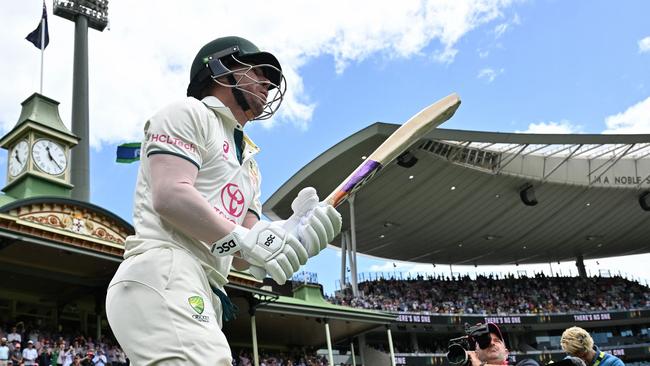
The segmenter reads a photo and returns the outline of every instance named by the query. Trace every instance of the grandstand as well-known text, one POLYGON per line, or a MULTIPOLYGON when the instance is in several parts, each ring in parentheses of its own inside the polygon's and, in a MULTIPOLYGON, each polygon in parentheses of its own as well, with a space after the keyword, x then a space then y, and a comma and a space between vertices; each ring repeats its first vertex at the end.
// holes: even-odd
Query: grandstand
MULTIPOLYGON (((390 326, 392 339, 387 339, 384 330, 369 331, 356 337, 364 364, 432 365, 446 363, 444 355, 448 339, 462 335, 464 324, 491 321, 500 324, 507 334, 513 358, 534 358, 544 363, 564 357, 559 346, 559 336, 565 328, 577 324, 589 330, 598 344, 627 362, 642 362, 650 360, 648 336, 650 317, 647 286, 615 276, 611 278, 589 277, 583 260, 648 252, 650 197, 650 135, 545 135, 483 132, 437 129, 415 144, 395 162, 385 167, 344 206, 339 208, 344 216, 343 234, 333 245, 341 249, 341 289, 330 301, 337 304, 389 312, 398 318, 390 326), (386 259, 434 264, 471 265, 546 263, 575 260, 578 277, 491 278, 419 279, 365 279, 357 273, 356 258, 358 253, 386 259), (536 291, 535 299, 521 295, 532 288, 536 291)), ((399 126, 377 122, 343 140, 306 165, 277 190, 264 204, 265 214, 272 219, 287 218, 291 213, 290 202, 303 186, 314 186, 321 193, 328 193, 399 126)))

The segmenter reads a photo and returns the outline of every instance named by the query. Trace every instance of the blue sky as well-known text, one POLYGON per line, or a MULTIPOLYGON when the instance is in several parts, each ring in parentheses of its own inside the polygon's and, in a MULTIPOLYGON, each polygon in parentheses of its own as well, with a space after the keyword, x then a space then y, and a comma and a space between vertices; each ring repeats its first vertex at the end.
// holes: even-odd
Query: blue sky
MULTIPOLYGON (((650 133, 650 6, 648 1, 410 1, 373 1, 312 3, 251 1, 225 2, 186 1, 181 9, 175 1, 110 2, 110 29, 102 33, 90 31, 91 165, 92 202, 110 210, 130 221, 132 193, 138 166, 114 164, 115 146, 121 142, 138 140, 146 118, 167 103, 184 96, 190 62, 199 46, 218 36, 236 34, 244 36, 277 55, 286 70, 291 92, 277 117, 270 122, 247 125, 247 132, 262 149, 258 159, 262 172, 264 200, 288 178, 323 151, 353 133, 377 121, 401 123, 423 107, 455 90, 464 101, 460 109, 444 127, 473 130, 578 133, 650 133)), ((5 55, 0 62, 3 85, 0 89, 0 127, 6 132, 18 119, 20 102, 39 88, 39 52, 23 38, 36 26, 42 2, 32 0, 5 4, 0 20, 7 26, 0 39, 5 55)), ((45 54, 45 94, 61 102, 61 116, 68 125, 70 119, 73 23, 52 15, 52 3, 48 2, 51 42, 45 54)), ((649 280, 648 255, 588 262, 589 269, 623 270, 649 280)), ((331 293, 338 275, 339 258, 335 250, 327 250, 307 265, 331 293)), ((361 258, 359 272, 375 270, 433 271, 432 266, 397 263, 361 258)), ((484 271, 522 270, 518 268, 477 268, 484 271)), ((572 262, 554 266, 576 272, 572 262)), ((548 270, 548 263, 527 270, 548 270)), ((448 267, 434 269, 448 273, 448 267)), ((454 271, 475 270, 454 267, 454 271)))

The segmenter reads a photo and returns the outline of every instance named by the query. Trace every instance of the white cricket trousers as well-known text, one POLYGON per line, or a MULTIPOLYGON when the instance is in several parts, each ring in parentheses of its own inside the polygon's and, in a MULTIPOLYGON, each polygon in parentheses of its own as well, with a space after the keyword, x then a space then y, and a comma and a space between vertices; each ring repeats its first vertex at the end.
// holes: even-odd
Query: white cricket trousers
POLYGON ((171 248, 156 248, 128 258, 120 265, 109 286, 106 301, 106 313, 111 328, 117 340, 134 366, 169 365, 232 366, 231 351, 225 336, 221 330, 221 303, 217 296, 213 294, 207 278, 198 261, 184 250, 171 248))

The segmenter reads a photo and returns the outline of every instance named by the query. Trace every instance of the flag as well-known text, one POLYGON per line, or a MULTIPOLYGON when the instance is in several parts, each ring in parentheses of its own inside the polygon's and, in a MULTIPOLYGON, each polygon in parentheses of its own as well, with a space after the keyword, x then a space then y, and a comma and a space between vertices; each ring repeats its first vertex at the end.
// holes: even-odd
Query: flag
POLYGON ((49 43, 49 34, 48 27, 46 5, 44 0, 43 3, 43 8, 42 17, 36 29, 27 35, 26 39, 39 49, 45 49, 49 43), (43 33, 43 25, 44 27, 44 45, 42 39, 43 33))
POLYGON ((116 158, 116 162, 121 163, 131 163, 140 160, 140 153, 141 143, 125 143, 118 146, 116 152, 117 156, 116 158))

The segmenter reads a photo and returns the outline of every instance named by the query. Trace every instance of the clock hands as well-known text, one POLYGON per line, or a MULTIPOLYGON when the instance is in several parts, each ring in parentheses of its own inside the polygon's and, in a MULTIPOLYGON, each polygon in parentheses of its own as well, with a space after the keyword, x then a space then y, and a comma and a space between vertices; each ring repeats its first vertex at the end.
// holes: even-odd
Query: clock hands
POLYGON ((47 152, 48 156, 51 161, 55 163, 55 164, 59 169, 63 169, 59 164, 53 157, 51 154, 49 145, 48 147, 47 145, 45 148, 47 152))
POLYGON ((22 164, 22 162, 19 157, 18 152, 19 151, 15 151, 15 152, 14 156, 16 160, 17 160, 19 164, 22 164))

